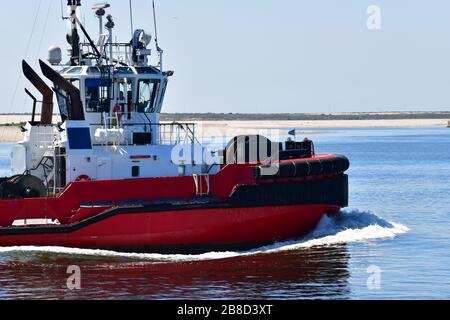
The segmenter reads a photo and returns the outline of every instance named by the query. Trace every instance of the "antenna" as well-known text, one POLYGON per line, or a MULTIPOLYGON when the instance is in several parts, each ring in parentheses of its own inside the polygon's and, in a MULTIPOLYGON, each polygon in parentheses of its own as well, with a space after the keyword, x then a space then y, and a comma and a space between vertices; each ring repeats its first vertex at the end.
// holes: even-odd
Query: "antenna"
POLYGON ((162 51, 159 46, 158 41, 157 21, 156 16, 155 1, 153 0, 152 1, 153 11, 154 25, 155 35, 155 39, 156 45, 158 52, 160 52, 162 51))
POLYGON ((62 20, 66 20, 69 18, 67 17, 66 17, 64 13, 64 9, 63 0, 60 1, 61 11, 61 16, 62 20))
POLYGON ((132 0, 129 0, 129 4, 130 16, 130 22, 131 32, 132 38, 134 33, 133 20, 133 13, 132 0))
POLYGON ((155 2, 156 1, 152 0, 153 12, 154 23, 155 35, 155 42, 157 51, 159 55, 160 63, 159 61, 160 66, 159 66, 162 73, 163 69, 163 50, 159 47, 158 36, 157 22, 156 13, 155 2))

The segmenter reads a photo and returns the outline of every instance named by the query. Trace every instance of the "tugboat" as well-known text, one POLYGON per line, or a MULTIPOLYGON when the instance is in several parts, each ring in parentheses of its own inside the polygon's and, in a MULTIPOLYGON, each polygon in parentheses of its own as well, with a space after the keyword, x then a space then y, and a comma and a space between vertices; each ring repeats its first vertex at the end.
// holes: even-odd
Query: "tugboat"
POLYGON ((63 65, 62 50, 57 47, 50 47, 48 62, 39 61, 40 70, 51 86, 24 60, 22 66, 24 75, 42 96, 40 100, 26 89, 33 102, 31 120, 22 128, 23 140, 11 148, 11 177, 0 179, 0 246, 51 246, 111 250, 123 252, 182 253, 249 249, 302 236, 312 231, 325 214, 335 214, 348 205, 348 178, 349 160, 344 156, 317 154, 311 140, 275 142, 263 136, 240 136, 232 138, 228 144, 216 152, 198 142, 194 123, 161 122, 160 117, 167 85, 174 72, 163 69, 163 52, 154 38, 142 29, 135 30, 130 42, 118 43, 113 41, 115 24, 112 15, 105 16, 109 4, 97 4, 93 8, 100 24, 99 41, 95 43, 77 16, 81 0, 69 0, 71 30, 67 38, 70 45, 70 60, 63 65), (158 57, 157 66, 150 63, 152 51, 149 47, 154 41, 158 57), (54 120, 54 100, 59 108, 58 120, 54 120), (80 30, 87 41, 81 43, 80 30), (38 114, 38 103, 42 105, 38 114))

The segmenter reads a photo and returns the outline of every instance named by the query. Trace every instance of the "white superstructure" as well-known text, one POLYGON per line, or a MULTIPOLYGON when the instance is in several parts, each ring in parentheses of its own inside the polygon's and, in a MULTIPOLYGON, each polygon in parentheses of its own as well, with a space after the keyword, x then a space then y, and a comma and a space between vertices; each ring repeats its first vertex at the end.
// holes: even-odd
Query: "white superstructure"
POLYGON ((61 65, 61 49, 54 47, 49 48, 49 66, 41 61, 42 72, 53 84, 52 91, 24 61, 24 74, 44 96, 40 121, 35 121, 37 99, 28 92, 34 101, 33 118, 23 129, 24 140, 12 148, 12 175, 29 174, 39 178, 48 188, 56 193, 71 182, 78 180, 101 180, 164 177, 212 173, 215 169, 192 156, 186 163, 174 163, 171 156, 176 145, 187 145, 203 154, 204 148, 196 141, 194 124, 160 123, 160 116, 169 79, 174 72, 162 70, 162 51, 156 43, 159 60, 159 66, 149 65, 151 36, 142 29, 136 30, 130 42, 117 44, 112 41, 115 23, 109 14, 103 24, 108 4, 100 4, 93 7, 100 22, 99 41, 95 44, 77 17, 77 10, 81 1, 69 0, 71 32, 67 38, 71 46, 69 63, 61 65), (58 102, 60 122, 56 123, 51 120, 53 112, 53 99, 58 102), (84 33, 87 43, 80 42, 79 29, 84 33))

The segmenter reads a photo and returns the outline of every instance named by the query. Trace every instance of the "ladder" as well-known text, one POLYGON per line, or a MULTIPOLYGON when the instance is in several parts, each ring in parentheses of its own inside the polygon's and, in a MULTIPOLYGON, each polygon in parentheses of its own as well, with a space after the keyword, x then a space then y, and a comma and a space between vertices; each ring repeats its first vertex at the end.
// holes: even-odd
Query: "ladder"
POLYGON ((208 174, 194 174, 193 177, 196 190, 196 196, 200 196, 202 197, 209 196, 211 192, 210 187, 210 175, 208 174))

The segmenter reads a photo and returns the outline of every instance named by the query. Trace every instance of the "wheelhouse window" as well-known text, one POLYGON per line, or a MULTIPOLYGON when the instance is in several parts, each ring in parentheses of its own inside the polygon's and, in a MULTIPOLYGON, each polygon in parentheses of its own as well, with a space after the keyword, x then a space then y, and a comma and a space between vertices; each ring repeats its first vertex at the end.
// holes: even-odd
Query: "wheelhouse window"
POLYGON ((165 79, 162 84, 161 92, 161 96, 160 96, 158 105, 159 105, 158 109, 155 111, 160 114, 163 103, 168 83, 167 79, 166 81, 165 79))
POLYGON ((101 72, 100 68, 96 67, 89 67, 87 71, 88 74, 91 75, 100 75, 101 73, 101 72))
POLYGON ((160 72, 160 71, 154 68, 149 66, 150 67, 136 67, 136 71, 140 74, 159 74, 160 72))
POLYGON ((122 113, 127 114, 128 114, 128 118, 130 119, 132 111, 133 112, 135 112, 135 107, 133 101, 133 84, 131 80, 121 79, 118 82, 118 90, 117 102, 118 104, 121 108, 122 113))
POLYGON ((110 111, 110 93, 111 81, 108 79, 85 79, 86 97, 86 111, 93 113, 106 113, 110 111))
POLYGON ((58 87, 59 86, 55 86, 55 90, 58 104, 62 121, 63 122, 65 122, 68 118, 68 112, 69 98, 67 94, 63 89, 58 87))
MULTIPOLYGON (((55 89, 58 104, 62 121, 63 122, 65 122, 68 118, 69 114, 68 107, 71 102, 70 103, 70 98, 67 94, 63 89, 56 86, 55 89)), ((78 79, 67 79, 70 83, 78 89, 80 88, 80 80, 78 79)))
POLYGON ((78 79, 68 79, 74 87, 75 86, 79 91, 80 89, 80 80, 78 79))
POLYGON ((81 74, 83 70, 83 68, 81 67, 74 67, 70 68, 71 69, 65 71, 65 73, 73 75, 76 74, 81 74))
POLYGON ((129 67, 116 67, 114 71, 114 74, 117 75, 132 75, 134 74, 133 70, 129 67))
POLYGON ((156 108, 156 99, 158 95, 159 88, 160 82, 159 80, 151 79, 139 80, 138 91, 137 112, 144 113, 154 113, 156 108))

